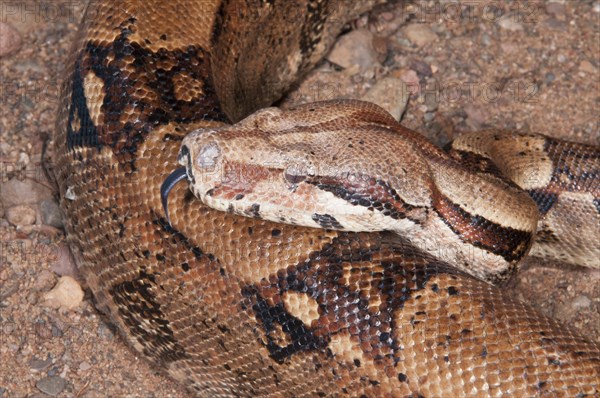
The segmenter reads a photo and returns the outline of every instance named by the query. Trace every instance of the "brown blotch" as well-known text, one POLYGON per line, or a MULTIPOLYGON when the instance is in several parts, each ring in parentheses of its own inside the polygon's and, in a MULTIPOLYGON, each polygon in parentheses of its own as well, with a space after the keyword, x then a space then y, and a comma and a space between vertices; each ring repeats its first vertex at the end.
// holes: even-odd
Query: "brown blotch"
POLYGON ((434 209, 444 222, 462 241, 502 257, 509 262, 515 262, 522 258, 526 253, 532 242, 533 234, 529 232, 519 230, 509 227, 504 227, 477 215, 472 215, 450 200, 438 192, 434 191, 433 203, 434 209))

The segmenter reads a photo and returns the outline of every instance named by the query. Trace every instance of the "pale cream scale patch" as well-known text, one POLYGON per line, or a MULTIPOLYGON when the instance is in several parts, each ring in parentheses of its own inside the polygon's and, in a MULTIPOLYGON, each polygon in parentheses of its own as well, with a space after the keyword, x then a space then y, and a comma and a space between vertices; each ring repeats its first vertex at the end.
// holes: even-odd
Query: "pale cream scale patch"
MULTIPOLYGON (((208 48, 211 37, 211 31, 202 26, 212 26, 220 3, 212 1, 203 1, 201 2, 185 2, 177 3, 176 7, 161 7, 157 8, 145 2, 141 2, 134 4, 124 3, 119 7, 130 7, 129 15, 142 14, 146 23, 136 23, 128 39, 139 44, 149 51, 156 52, 160 50, 174 51, 178 49, 184 49, 190 44, 190 34, 194 35, 194 43, 201 47, 208 48), (173 23, 167 24, 162 21, 180 21, 183 15, 188 29, 181 29, 181 23, 173 23), (148 6, 154 8, 149 10, 148 6)), ((122 31, 118 29, 114 32, 118 34, 122 31)))
POLYGON ((331 336, 331 340, 328 346, 332 353, 338 361, 342 362, 347 366, 353 368, 363 374, 370 379, 382 383, 378 386, 384 391, 386 390, 399 396, 409 396, 410 390, 406 384, 399 381, 397 377, 382 377, 378 368, 373 364, 373 360, 367 356, 365 354, 358 344, 352 341, 351 336, 346 333, 340 333, 331 336))
POLYGON ((363 206, 353 205, 331 193, 306 184, 300 184, 294 193, 288 193, 284 184, 274 185, 270 183, 256 183, 251 192, 246 192, 241 200, 228 200, 221 197, 217 194, 210 196, 205 194, 210 188, 199 183, 198 178, 194 191, 206 205, 222 211, 233 210, 235 214, 247 215, 250 208, 255 204, 259 204, 259 214, 263 219, 281 223, 283 217, 288 223, 294 220, 294 224, 320 228, 322 226, 314 220, 313 215, 329 215, 335 218, 345 231, 377 231, 388 230, 401 231, 410 230, 415 224, 408 219, 395 220, 377 211, 372 211, 363 206), (280 196, 277 192, 283 192, 280 196))
POLYGON ((93 71, 89 71, 84 78, 83 87, 87 106, 91 118, 95 126, 100 126, 103 122, 103 116, 101 108, 104 101, 105 95, 103 87, 104 87, 104 83, 102 79, 96 75, 93 71))
MULTIPOLYGON (((347 231, 362 232, 383 231, 387 230, 402 233, 410 233, 415 226, 414 222, 408 219, 394 219, 376 210, 369 210, 366 206, 354 205, 330 192, 325 191, 303 183, 297 190, 299 194, 295 200, 286 194, 279 203, 272 203, 270 199, 264 200, 272 192, 273 186, 265 187, 264 193, 268 195, 258 195, 254 198, 253 203, 261 203, 261 214, 267 219, 278 222, 278 217, 285 217, 288 221, 293 217, 298 225, 303 225, 313 227, 322 227, 313 218, 315 214, 331 216, 347 231)), ((270 198, 276 198, 273 194, 270 198)))
POLYGON ((535 136, 490 130, 481 132, 463 134, 456 139, 452 145, 456 150, 474 153, 492 160, 498 169, 524 190, 544 188, 549 184, 553 173, 554 166, 552 161, 544 149, 546 139, 542 136, 535 136), (497 141, 495 136, 500 137, 497 141))
POLYGON ((318 304, 314 299, 307 294, 291 291, 283 292, 282 298, 286 311, 295 317, 299 319, 306 325, 310 327, 313 321, 319 319, 318 304))
POLYGON ((73 118, 70 126, 73 132, 77 132, 80 130, 81 126, 81 122, 79 116, 77 112, 74 112, 73 114, 73 118))
POLYGON ((600 234, 600 215, 594 205, 594 197, 591 193, 563 192, 550 210, 540 222, 539 231, 553 231, 561 236, 562 240, 546 242, 542 239, 538 240, 531 250, 531 255, 541 257, 558 258, 568 262, 575 262, 579 264, 584 264, 592 268, 600 268, 600 242, 598 238, 600 234), (572 209, 580 209, 577 215, 572 209), (587 219, 581 217, 587 214, 587 219))
POLYGON ((500 256, 470 244, 463 243, 456 234, 443 220, 438 217, 430 217, 422 228, 416 226, 411 233, 405 236, 413 245, 439 259, 454 265, 463 270, 471 274, 487 280, 492 276, 497 275, 508 268, 510 264, 500 256))
POLYGON ((481 216, 490 221, 503 227, 509 227, 522 231, 536 231, 538 209, 534 202, 525 194, 498 184, 499 182, 481 175, 473 174, 461 169, 449 167, 445 170, 435 174, 435 180, 443 195, 473 216, 481 216))
POLYGON ((204 83, 200 80, 193 78, 189 73, 185 73, 181 72, 183 73, 179 73, 173 77, 174 91, 175 96, 178 100, 185 101, 190 101, 194 99, 194 98, 198 98, 204 95, 204 83))

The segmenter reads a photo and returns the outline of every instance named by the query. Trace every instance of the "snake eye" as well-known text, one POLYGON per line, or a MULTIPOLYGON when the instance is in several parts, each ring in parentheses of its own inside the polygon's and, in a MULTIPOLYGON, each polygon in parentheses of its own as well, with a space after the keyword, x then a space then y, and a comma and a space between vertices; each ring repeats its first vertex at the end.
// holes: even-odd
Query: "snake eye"
POLYGON ((221 151, 217 143, 213 142, 207 144, 201 148, 198 155, 196 159, 197 166, 203 169, 211 169, 215 167, 218 159, 221 154, 221 151))
POLYGON ((306 180, 308 172, 306 166, 299 164, 295 164, 287 167, 284 171, 284 179, 291 184, 295 185, 305 180, 306 180))
POLYGON ((305 180, 307 176, 303 175, 291 174, 286 171, 284 174, 285 179, 290 183, 293 184, 297 184, 305 180))

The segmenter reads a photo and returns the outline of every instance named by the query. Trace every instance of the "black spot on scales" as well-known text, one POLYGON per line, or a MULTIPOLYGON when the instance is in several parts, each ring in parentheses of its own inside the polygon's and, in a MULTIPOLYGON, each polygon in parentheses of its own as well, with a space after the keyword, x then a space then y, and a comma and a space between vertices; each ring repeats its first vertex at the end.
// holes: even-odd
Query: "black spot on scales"
POLYGON ((324 229, 328 229, 343 230, 344 227, 338 222, 336 218, 330 215, 326 214, 320 214, 314 213, 312 216, 313 221, 314 221, 324 229))
POLYGON ((458 291, 455 286, 451 286, 446 290, 448 290, 448 294, 452 296, 454 295, 458 295, 459 292, 458 291))
POLYGON ((120 26, 120 34, 108 45, 98 41, 89 41, 76 61, 71 79, 73 83, 67 125, 67 145, 69 149, 80 147, 110 147, 119 163, 128 163, 131 169, 135 170, 135 155, 140 144, 144 142, 146 135, 158 126, 170 123, 189 123, 202 120, 227 121, 226 115, 221 111, 212 79, 209 57, 202 48, 191 45, 185 48, 168 51, 164 47, 154 52, 128 38, 134 33, 136 21, 130 18, 120 26), (104 117, 102 126, 95 126, 89 114, 84 88, 85 79, 90 73, 103 82, 103 101, 101 105, 104 117), (202 84, 203 90, 202 97, 185 100, 177 99, 174 80, 183 71, 202 84), (149 70, 155 72, 149 78, 144 88, 154 94, 144 97, 139 96, 135 76, 147 74, 149 70), (126 112, 133 112, 135 121, 123 121, 122 116, 126 112), (172 65, 168 70, 151 67, 158 64, 167 64, 172 65), (79 120, 79 130, 73 130, 75 119, 79 120), (130 69, 123 67, 126 62, 130 69))

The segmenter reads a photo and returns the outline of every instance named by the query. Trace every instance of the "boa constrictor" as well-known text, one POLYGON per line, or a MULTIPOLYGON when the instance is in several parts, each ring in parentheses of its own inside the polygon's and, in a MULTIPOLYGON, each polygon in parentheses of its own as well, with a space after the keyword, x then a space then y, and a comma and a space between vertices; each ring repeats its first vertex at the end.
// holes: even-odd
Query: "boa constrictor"
MULTIPOLYGON (((299 0, 291 3, 268 0, 146 1, 91 2, 81 27, 62 93, 54 150, 55 173, 67 222, 68 241, 97 303, 133 347, 201 397, 276 396, 529 396, 537 395, 594 396, 600 388, 600 347, 488 284, 418 250, 390 232, 366 233, 292 226, 215 211, 201 204, 184 184, 173 187, 168 201, 171 224, 163 212, 159 188, 177 165, 177 155, 185 134, 195 129, 215 129, 269 105, 323 56, 345 23, 371 7, 375 1, 299 0)), ((489 146, 475 146, 479 149, 465 156, 485 172, 489 146)), ((323 226, 333 226, 333 219, 322 218, 323 226)))
POLYGON ((463 135, 454 141, 452 153, 460 163, 418 134, 403 127, 387 112, 374 104, 353 100, 336 100, 303 105, 286 111, 271 107, 257 112, 233 126, 196 130, 184 138, 178 160, 183 167, 173 174, 164 189, 163 204, 167 204, 168 190, 179 176, 187 176, 193 192, 206 204, 215 209, 277 222, 347 231, 393 231, 402 235, 412 244, 482 279, 498 282, 510 275, 532 244, 538 228, 538 215, 543 215, 533 252, 537 255, 565 260, 571 263, 600 267, 600 247, 597 243, 600 225, 594 201, 600 193, 598 148, 537 135, 487 131, 463 135))

